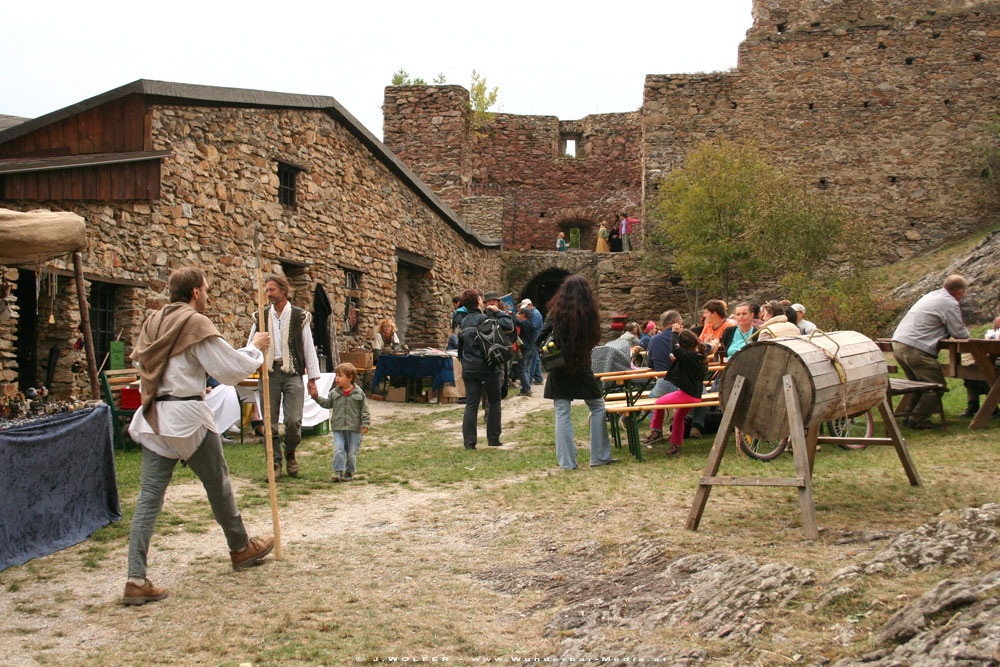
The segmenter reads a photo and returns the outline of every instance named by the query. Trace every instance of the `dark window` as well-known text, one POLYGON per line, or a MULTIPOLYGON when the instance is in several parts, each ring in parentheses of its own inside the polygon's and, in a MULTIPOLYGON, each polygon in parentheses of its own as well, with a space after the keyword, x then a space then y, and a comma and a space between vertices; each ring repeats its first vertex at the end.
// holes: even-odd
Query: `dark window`
POLYGON ((278 194, 279 202, 283 205, 291 207, 296 207, 296 177, 299 170, 297 167, 278 162, 278 175, 279 181, 278 194))
POLYGON ((116 336, 115 327, 115 285, 99 282, 91 282, 89 310, 96 359, 99 366, 109 352, 110 342, 114 341, 116 336))
POLYGON ((345 289, 346 293, 345 314, 344 328, 347 333, 357 333, 359 329, 360 315, 361 289, 361 272, 345 269, 345 289))

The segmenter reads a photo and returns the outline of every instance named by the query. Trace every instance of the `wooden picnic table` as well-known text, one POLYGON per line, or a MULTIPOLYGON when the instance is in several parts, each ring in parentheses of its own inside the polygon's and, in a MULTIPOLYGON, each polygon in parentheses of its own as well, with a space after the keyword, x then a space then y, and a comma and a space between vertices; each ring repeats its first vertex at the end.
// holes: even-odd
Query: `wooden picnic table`
MULTIPOLYGON (((947 338, 939 341, 938 346, 939 351, 948 351, 947 363, 941 364, 942 371, 945 377, 985 381, 991 388, 970 425, 969 429, 979 429, 987 427, 990 417, 1000 401, 1000 377, 994 365, 1000 354, 1000 340, 947 338), (962 364, 963 354, 970 354, 973 364, 962 364)), ((891 352, 891 339, 879 339, 877 342, 881 350, 891 352)))
POLYGON ((970 429, 986 428, 993 411, 1000 402, 1000 376, 997 372, 994 364, 1000 356, 1000 340, 974 339, 955 339, 950 338, 939 341, 939 350, 948 350, 948 363, 943 365, 943 370, 946 377, 985 381, 991 387, 970 425, 970 429), (961 361, 964 353, 970 354, 975 364, 963 365, 961 361))

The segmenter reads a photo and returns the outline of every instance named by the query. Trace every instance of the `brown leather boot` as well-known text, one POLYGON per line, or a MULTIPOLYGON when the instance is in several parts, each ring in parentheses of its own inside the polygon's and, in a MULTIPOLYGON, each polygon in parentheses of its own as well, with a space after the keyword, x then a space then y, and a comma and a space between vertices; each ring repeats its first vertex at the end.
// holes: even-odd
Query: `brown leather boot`
MULTIPOLYGON (((282 468, 280 464, 274 464, 274 477, 277 482, 282 476, 282 468)), ((263 478, 264 483, 269 481, 267 473, 263 478)))
POLYGON ((130 582, 126 583, 124 591, 123 604, 128 605, 141 605, 148 602, 159 601, 168 597, 168 592, 166 588, 153 585, 151 581, 147 578, 142 586, 138 586, 130 582))
POLYGON ((299 465, 295 458, 286 458, 286 470, 288 475, 292 477, 297 477, 299 472, 299 465))
POLYGON ((254 538, 250 540, 246 547, 238 551, 230 551, 231 560, 233 569, 238 571, 256 564, 268 554, 271 552, 274 546, 274 538, 271 536, 260 538, 254 538))

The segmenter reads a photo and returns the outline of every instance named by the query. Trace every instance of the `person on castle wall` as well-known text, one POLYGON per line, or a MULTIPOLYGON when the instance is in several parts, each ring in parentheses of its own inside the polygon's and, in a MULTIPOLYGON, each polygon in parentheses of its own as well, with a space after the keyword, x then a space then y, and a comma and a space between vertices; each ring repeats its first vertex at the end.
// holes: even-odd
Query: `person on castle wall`
POLYGON ((568 250, 569 245, 565 238, 565 232, 560 231, 557 238, 556 245, 556 250, 559 252, 564 252, 568 250))
MULTIPOLYGON (((272 438, 274 442, 273 459, 275 479, 280 478, 282 473, 282 448, 278 443, 278 421, 279 407, 283 409, 285 430, 283 444, 286 470, 291 477, 298 476, 299 468, 295 455, 296 449, 301 440, 301 426, 306 389, 302 382, 302 375, 308 374, 308 388, 311 392, 321 374, 310 325, 312 314, 289 303, 291 289, 286 276, 273 274, 265 279, 265 292, 270 303, 262 330, 271 334, 274 343, 267 355, 267 365, 270 370, 269 396, 261 399, 270 401, 270 413, 273 417, 271 425, 272 438)), ((260 328, 255 313, 250 333, 250 340, 260 328)))
POLYGON ((633 231, 633 226, 642 221, 639 219, 629 218, 624 211, 619 214, 619 220, 620 232, 622 243, 622 252, 630 252, 632 248, 631 242, 631 238, 633 231))
POLYGON ((610 252, 614 253, 617 252, 622 252, 623 245, 622 247, 621 227, 620 223, 613 219, 609 224, 609 242, 610 252))
POLYGON ((601 253, 605 253, 610 252, 611 248, 608 240, 610 234, 609 227, 609 223, 602 223, 599 227, 597 244, 596 247, 596 252, 601 253))
POLYGON ((273 537, 249 538, 236 502, 221 442, 213 416, 204 399, 208 374, 225 384, 234 385, 261 366, 273 339, 268 333, 255 333, 246 347, 235 351, 221 336, 213 323, 204 315, 208 301, 208 282, 202 269, 185 266, 172 272, 168 279, 171 303, 151 315, 144 323, 131 359, 139 366, 142 407, 136 411, 128 428, 131 437, 142 446, 141 484, 130 529, 127 579, 122 602, 127 605, 140 605, 165 599, 169 591, 153 584, 146 576, 149 545, 175 466, 180 459, 201 479, 216 520, 222 529, 229 547, 232 567, 238 571, 258 563, 273 549, 273 537))

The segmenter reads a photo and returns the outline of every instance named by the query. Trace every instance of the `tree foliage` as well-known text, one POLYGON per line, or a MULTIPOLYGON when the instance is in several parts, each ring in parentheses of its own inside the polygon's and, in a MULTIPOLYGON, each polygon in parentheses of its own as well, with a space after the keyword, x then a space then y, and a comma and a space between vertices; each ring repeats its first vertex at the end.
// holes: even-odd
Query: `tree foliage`
POLYGON ((421 78, 411 78, 408 72, 405 69, 401 68, 392 75, 391 85, 395 86, 426 85, 426 81, 421 78))
POLYGON ((473 130, 478 131, 491 122, 495 114, 489 110, 496 104, 498 96, 498 87, 488 88, 486 80, 473 68, 471 79, 470 90, 470 108, 472 112, 472 118, 473 130))
POLYGON ((739 283, 811 268, 839 254, 842 259, 856 260, 863 245, 856 242, 856 225, 849 224, 843 211, 814 188, 803 183, 772 165, 761 150, 755 144, 718 141, 701 143, 689 153, 683 166, 670 172, 661 182, 650 208, 652 256, 665 264, 671 257, 678 271, 694 290, 716 293, 728 300, 739 283))

